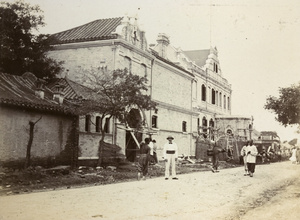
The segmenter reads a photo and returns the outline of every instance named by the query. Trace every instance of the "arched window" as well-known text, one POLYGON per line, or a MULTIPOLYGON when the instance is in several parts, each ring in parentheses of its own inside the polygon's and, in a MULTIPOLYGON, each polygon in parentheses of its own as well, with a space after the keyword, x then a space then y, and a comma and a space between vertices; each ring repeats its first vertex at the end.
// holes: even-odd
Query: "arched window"
MULTIPOLYGON (((207 120, 204 116, 202 120, 202 125, 203 127, 207 127, 207 120)), ((203 128, 203 132, 206 133, 207 133, 207 128, 203 128)))
POLYGON ((142 76, 147 77, 147 66, 145 64, 141 64, 141 72, 142 76))
POLYGON ((125 58, 124 56, 124 68, 125 68, 129 71, 127 72, 131 72, 132 71, 131 66, 131 59, 130 58, 126 56, 125 58))
POLYGON ((222 93, 220 91, 219 96, 219 106, 222 107, 222 93))
POLYGON ((95 124, 96 128, 96 132, 100 132, 100 124, 101 120, 100 122, 100 116, 96 116, 96 120, 95 124))
POLYGON ((213 119, 210 119, 209 124, 210 127, 214 127, 214 123, 213 119))
POLYGON ((182 132, 187 132, 187 123, 188 122, 184 121, 182 123, 182 132))
POLYGON ((223 104, 225 105, 223 106, 225 110, 226 108, 226 95, 224 95, 223 104))
POLYGON ((230 97, 228 97, 227 100, 228 110, 230 110, 230 97))
POLYGON ((233 133, 231 129, 227 129, 226 134, 230 136, 233 136, 233 133))
POLYGON ((85 118, 85 130, 86 132, 90 132, 91 119, 91 115, 86 115, 85 118))
POLYGON ((249 130, 252 130, 252 124, 249 124, 249 130))
POLYGON ((193 99, 197 99, 197 89, 198 85, 197 87, 197 81, 193 80, 192 83, 192 97, 193 99))
POLYGON ((105 133, 110 133, 110 118, 106 118, 105 121, 104 129, 105 133))
POLYGON ((206 88, 204 84, 202 84, 202 90, 201 88, 202 96, 202 101, 206 101, 206 88))
POLYGON ((218 73, 218 65, 216 63, 216 73, 218 73))
POLYGON ((213 88, 211 91, 211 103, 214 104, 215 104, 215 91, 213 88))
POLYGON ((213 134, 214 123, 213 119, 210 119, 209 124, 209 126, 210 130, 209 128, 210 136, 212 139, 213 141, 214 139, 214 132, 213 134))
POLYGON ((158 117, 155 115, 153 115, 152 118, 152 128, 157 128, 157 121, 158 117))

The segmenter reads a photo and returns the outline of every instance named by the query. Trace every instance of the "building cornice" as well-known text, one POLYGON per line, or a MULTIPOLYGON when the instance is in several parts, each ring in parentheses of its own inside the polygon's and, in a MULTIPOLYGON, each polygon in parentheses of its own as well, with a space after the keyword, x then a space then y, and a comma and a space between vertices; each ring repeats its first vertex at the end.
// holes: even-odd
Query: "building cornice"
POLYGON ((89 48, 95 47, 114 46, 123 46, 123 47, 128 49, 149 59, 154 59, 154 56, 149 52, 151 51, 146 51, 142 50, 122 39, 110 39, 106 40, 89 41, 83 42, 76 42, 72 43, 62 44, 53 45, 53 50, 65 50, 70 49, 89 48))
POLYGON ((217 119, 222 120, 222 119, 231 120, 252 120, 252 117, 242 116, 226 115, 216 115, 215 117, 216 121, 217 119))
POLYGON ((193 114, 197 115, 197 113, 194 113, 196 112, 190 109, 183 108, 175 105, 170 104, 156 100, 152 100, 157 103, 159 107, 164 108, 166 109, 175 111, 188 114, 193 114))
MULTIPOLYGON (((208 83, 212 83, 213 85, 221 87, 221 89, 225 90, 230 93, 232 92, 231 85, 227 83, 220 82, 219 80, 214 79, 214 78, 207 75, 203 73, 199 74, 198 72, 199 78, 200 78, 208 82, 208 83)), ((227 81, 225 78, 221 77, 222 80, 226 80, 227 81)))

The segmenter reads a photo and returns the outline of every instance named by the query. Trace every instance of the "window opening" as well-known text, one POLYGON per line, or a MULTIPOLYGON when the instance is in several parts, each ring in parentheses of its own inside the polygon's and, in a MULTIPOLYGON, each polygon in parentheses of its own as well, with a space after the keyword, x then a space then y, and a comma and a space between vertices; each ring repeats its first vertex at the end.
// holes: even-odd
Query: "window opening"
POLYGON ((101 123, 100 118, 100 116, 96 116, 96 123, 95 121, 96 127, 96 132, 100 132, 101 131, 100 126, 100 121, 101 123))
POLYGON ((91 120, 91 115, 86 115, 85 118, 85 130, 86 132, 90 132, 91 120))
POLYGON ((187 123, 188 122, 184 121, 182 123, 182 130, 183 132, 187 132, 187 123))
POLYGON ((202 101, 206 101, 206 89, 205 85, 202 85, 202 101))
POLYGON ((105 133, 110 133, 110 118, 106 118, 105 121, 104 129, 105 133))
POLYGON ((152 128, 157 128, 157 121, 158 117, 154 115, 152 117, 152 128))

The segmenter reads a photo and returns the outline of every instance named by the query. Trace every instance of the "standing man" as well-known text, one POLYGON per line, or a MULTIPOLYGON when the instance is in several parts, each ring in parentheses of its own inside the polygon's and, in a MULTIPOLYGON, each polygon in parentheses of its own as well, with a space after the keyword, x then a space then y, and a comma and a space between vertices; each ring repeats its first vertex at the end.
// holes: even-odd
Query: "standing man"
POLYGON ((140 153, 138 161, 138 167, 137 165, 138 171, 138 180, 140 180, 142 174, 143 181, 144 180, 145 180, 148 173, 149 157, 150 152, 150 148, 149 146, 150 140, 149 138, 145 138, 145 142, 140 144, 140 153))
POLYGON ((253 174, 255 171, 256 157, 258 153, 257 149, 255 145, 253 145, 253 140, 250 140, 249 144, 251 145, 249 147, 248 145, 247 152, 247 162, 248 170, 250 177, 253 177, 253 174))
POLYGON ((168 141, 169 142, 164 145, 163 154, 165 162, 165 180, 167 180, 169 179, 170 171, 170 165, 172 168, 172 179, 174 180, 178 180, 178 178, 176 176, 176 166, 175 162, 177 161, 178 155, 178 149, 177 144, 173 142, 174 138, 172 136, 168 136, 167 139, 168 141))
POLYGON ((244 169, 245 171, 244 176, 245 176, 249 175, 247 161, 247 154, 248 150, 247 149, 250 144, 248 140, 245 145, 242 147, 241 152, 241 156, 243 157, 244 169))
POLYGON ((154 144, 151 138, 150 139, 149 145, 150 149, 149 164, 155 164, 154 157, 154 144))
POLYGON ((219 172, 218 168, 219 164, 219 153, 226 152, 225 150, 217 145, 216 141, 211 140, 211 144, 213 145, 213 149, 212 162, 212 172, 215 173, 215 172, 219 172))
POLYGON ((155 164, 158 163, 157 152, 156 154, 157 148, 156 140, 152 140, 153 144, 153 155, 155 163, 155 164))

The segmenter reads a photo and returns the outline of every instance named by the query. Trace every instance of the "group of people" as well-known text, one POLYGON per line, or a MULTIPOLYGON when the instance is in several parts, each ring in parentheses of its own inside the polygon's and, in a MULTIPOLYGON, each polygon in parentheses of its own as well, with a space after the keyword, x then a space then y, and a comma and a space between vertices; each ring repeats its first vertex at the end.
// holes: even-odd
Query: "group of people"
MULTIPOLYGON (((156 164, 158 161, 156 152, 157 148, 156 142, 155 140, 151 140, 151 138, 145 138, 144 143, 143 141, 140 145, 140 154, 138 160, 138 180, 142 179, 145 180, 148 173, 148 170, 149 164, 156 164)), ((170 168, 172 168, 171 174, 173 180, 178 180, 177 176, 176 175, 176 163, 178 156, 178 149, 177 145, 174 141, 173 143, 174 138, 172 136, 168 136, 167 138, 168 142, 164 145, 163 152, 163 156, 165 163, 165 180, 168 180, 170 175, 170 168)))
POLYGON ((152 140, 151 138, 146 138, 145 137, 144 142, 140 143, 140 154, 138 160, 138 180, 142 179, 141 178, 145 180, 148 173, 148 168, 149 164, 156 164, 158 161, 156 151, 157 149, 156 140, 152 140))
MULTIPOLYGON (((140 154, 138 160, 138 179, 146 179, 146 175, 148 174, 148 170, 149 164, 156 164, 158 161, 156 152, 157 148, 156 141, 149 138, 145 138, 144 142, 140 143, 140 154)), ((164 146, 163 151, 163 156, 165 163, 165 180, 168 180, 170 177, 170 167, 171 169, 171 176, 173 180, 178 180, 176 173, 176 162, 178 158, 178 148, 172 136, 167 136, 167 142, 164 146)), ((249 140, 242 148, 241 151, 241 155, 243 158, 245 174, 243 175, 252 177, 255 171, 256 159, 258 152, 257 147, 253 144, 253 140, 249 140)), ((219 154, 227 151, 220 146, 214 141, 210 141, 213 146, 212 152, 212 172, 219 172, 218 168, 219 166, 219 154)))
POLYGON ((249 140, 251 141, 247 141, 246 145, 243 146, 241 150, 241 155, 243 156, 244 166, 245 171, 244 175, 247 176, 253 177, 254 171, 255 173, 256 158, 258 154, 258 151, 256 147, 253 143, 253 140, 249 140))
POLYGON ((300 164, 300 147, 296 148, 297 147, 293 147, 292 152, 292 154, 290 158, 288 159, 294 164, 300 164))
MULTIPOLYGON (((243 146, 241 150, 241 154, 243 158, 245 173, 244 175, 247 176, 253 177, 254 171, 255 173, 256 158, 258 154, 258 151, 256 147, 253 143, 253 140, 249 140, 251 141, 247 141, 246 145, 243 146)), ((218 168, 219 166, 219 154, 225 152, 226 152, 226 150, 219 146, 216 141, 211 141, 212 146, 213 144, 212 153, 212 167, 211 169, 213 173, 219 172, 218 168)), ((229 157, 233 154, 228 154, 228 151, 227 153, 229 157)))

